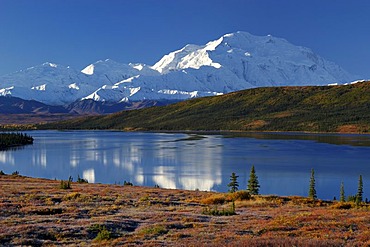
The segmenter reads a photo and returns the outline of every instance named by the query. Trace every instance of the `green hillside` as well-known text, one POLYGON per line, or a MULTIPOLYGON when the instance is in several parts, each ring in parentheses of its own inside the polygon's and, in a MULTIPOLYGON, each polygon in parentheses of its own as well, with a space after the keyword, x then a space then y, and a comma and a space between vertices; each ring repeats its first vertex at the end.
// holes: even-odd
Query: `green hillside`
POLYGON ((341 132, 370 132, 370 82, 362 82, 353 85, 308 87, 279 87, 259 88, 240 91, 220 96, 199 98, 161 107, 154 107, 138 110, 122 112, 105 116, 83 118, 41 126, 43 128, 72 129, 110 129, 133 130, 226 130, 249 131, 296 131, 341 132))

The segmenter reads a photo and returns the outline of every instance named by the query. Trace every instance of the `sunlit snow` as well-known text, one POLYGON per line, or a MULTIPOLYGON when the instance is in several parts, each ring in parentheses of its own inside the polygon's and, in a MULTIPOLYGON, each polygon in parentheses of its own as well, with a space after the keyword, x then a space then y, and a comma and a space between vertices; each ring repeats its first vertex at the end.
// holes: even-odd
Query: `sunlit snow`
POLYGON ((30 88, 34 90, 45 91, 46 89, 46 84, 42 84, 42 85, 32 87, 30 88))
POLYGON ((136 64, 138 65, 135 65, 132 67, 140 71, 144 68, 142 64, 136 64))
POLYGON ((52 63, 47 63, 49 62, 43 64, 43 65, 52 67, 53 68, 57 68, 58 66, 59 65, 52 63))
POLYGON ((11 87, 0 89, 0 95, 2 96, 11 95, 11 93, 12 95, 11 90, 14 89, 14 86, 11 87))
POLYGON ((83 73, 87 75, 93 75, 94 73, 94 65, 92 64, 88 66, 81 71, 83 73))
POLYGON ((134 101, 146 99, 157 100, 184 100, 189 98, 211 96, 250 88, 274 86, 327 85, 350 83, 359 78, 350 74, 334 63, 326 60, 307 48, 291 44, 287 40, 270 36, 255 36, 246 32, 236 32, 227 34, 204 45, 189 44, 164 56, 152 66, 139 63, 122 64, 109 59, 97 61, 81 70, 51 63, 46 63, 0 77, 0 95, 10 95, 26 99, 33 99, 48 104, 59 105, 71 103, 78 100, 87 99, 98 101, 118 102, 123 101, 134 101))
POLYGON ((68 86, 68 88, 78 90, 80 89, 78 85, 75 83, 71 84, 68 86))

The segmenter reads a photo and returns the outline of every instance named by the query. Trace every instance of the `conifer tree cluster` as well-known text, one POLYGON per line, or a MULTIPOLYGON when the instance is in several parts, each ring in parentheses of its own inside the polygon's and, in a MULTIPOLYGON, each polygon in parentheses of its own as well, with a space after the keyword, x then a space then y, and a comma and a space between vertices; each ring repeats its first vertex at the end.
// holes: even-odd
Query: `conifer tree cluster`
MULTIPOLYGON (((259 184, 258 177, 256 174, 255 168, 253 165, 250 172, 250 174, 247 187, 247 192, 251 195, 258 195, 260 186, 259 184)), ((231 193, 238 191, 239 185, 238 181, 237 180, 239 176, 236 175, 235 172, 233 172, 230 177, 230 182, 227 186, 229 187, 229 192, 233 192, 231 193)))
MULTIPOLYGON (((358 183, 358 187, 356 195, 349 195, 347 201, 351 201, 356 202, 356 204, 363 202, 363 182, 362 175, 360 175, 359 178, 358 183)), ((316 191, 315 186, 315 174, 314 169, 311 169, 311 173, 309 189, 308 197, 312 199, 317 199, 316 191)), ((344 184, 342 180, 340 187, 340 202, 345 202, 346 200, 344 186, 344 184)))
MULTIPOLYGON (((357 204, 358 204, 364 201, 363 198, 363 182, 362 175, 359 176, 357 192, 355 195, 350 195, 347 197, 347 201, 351 201, 356 203, 357 204)), ((341 182, 340 191, 340 202, 345 202, 346 200, 344 189, 344 184, 345 183, 341 182)), ((367 199, 366 200, 367 202, 367 199)))
POLYGON ((18 146, 23 145, 32 144, 33 142, 33 138, 30 136, 26 134, 20 133, 0 133, 0 150, 18 146))

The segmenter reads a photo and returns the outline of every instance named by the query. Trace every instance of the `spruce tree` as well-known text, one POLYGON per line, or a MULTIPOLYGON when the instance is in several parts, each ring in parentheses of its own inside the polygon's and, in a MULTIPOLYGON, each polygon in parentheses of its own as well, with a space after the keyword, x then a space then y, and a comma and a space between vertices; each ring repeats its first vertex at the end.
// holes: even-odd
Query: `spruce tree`
POLYGON ((317 199, 316 191, 315 186, 315 180, 314 173, 314 169, 311 169, 311 175, 309 188, 309 192, 308 197, 312 199, 317 199))
POLYGON ((362 175, 360 175, 359 178, 358 186, 358 190, 356 196, 356 203, 359 203, 363 201, 363 186, 362 175))
POLYGON ((230 192, 232 193, 237 191, 239 186, 237 179, 240 176, 238 176, 233 172, 230 177, 230 182, 227 186, 230 188, 229 191, 230 192))
POLYGON ((250 194, 253 195, 258 195, 259 193, 259 187, 260 187, 257 175, 256 174, 254 165, 252 165, 249 178, 248 183, 247 189, 250 194))
POLYGON ((344 184, 345 183, 341 182, 340 193, 340 202, 345 202, 345 197, 344 184))

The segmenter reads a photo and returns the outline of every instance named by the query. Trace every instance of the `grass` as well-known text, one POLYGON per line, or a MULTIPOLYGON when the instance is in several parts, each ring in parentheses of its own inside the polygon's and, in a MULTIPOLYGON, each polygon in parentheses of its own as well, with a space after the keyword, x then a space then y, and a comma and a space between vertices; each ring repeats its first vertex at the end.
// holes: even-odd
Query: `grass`
POLYGON ((237 191, 232 193, 218 194, 214 194, 208 197, 202 199, 201 202, 204 204, 223 204, 226 202, 241 201, 245 200, 249 200, 252 198, 250 194, 246 191, 242 190, 243 191, 237 191))
POLYGON ((58 187, 60 181, 31 178, 22 176, 0 175, 0 225, 0 246, 52 246, 56 245, 69 246, 175 246, 180 244, 184 246, 370 246, 370 205, 366 203, 357 204, 350 202, 324 201, 295 196, 286 197, 262 195, 250 195, 243 191, 232 193, 222 193, 198 191, 175 190, 135 186, 111 185, 71 182, 71 189, 63 190, 58 187), (232 216, 226 215, 228 210, 232 211, 232 206, 236 214, 232 216))
POLYGON ((229 216, 236 215, 235 207, 235 203, 234 200, 231 204, 230 208, 222 208, 222 210, 219 210, 216 205, 214 208, 205 207, 202 212, 202 213, 206 215, 219 216, 229 216))
POLYGON ((161 235, 167 234, 168 232, 168 230, 162 225, 156 225, 152 226, 146 227, 140 230, 139 233, 140 234, 144 235, 146 237, 155 237, 161 235))
POLYGON ((101 226, 99 225, 96 227, 96 225, 92 227, 92 230, 96 230, 94 229, 95 227, 97 231, 98 232, 96 238, 95 236, 94 241, 99 241, 97 242, 109 240, 112 238, 112 233, 108 230, 107 230, 105 226, 101 226))

